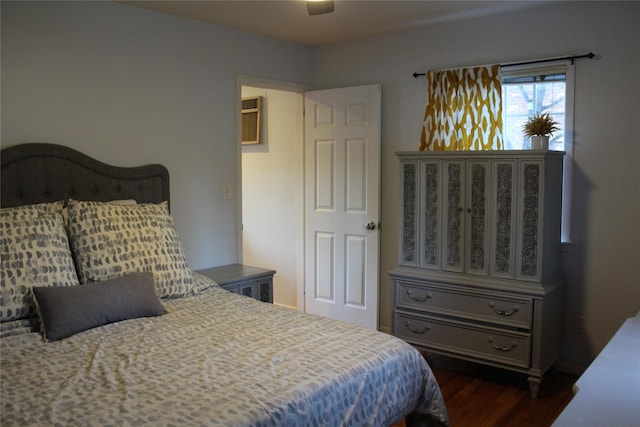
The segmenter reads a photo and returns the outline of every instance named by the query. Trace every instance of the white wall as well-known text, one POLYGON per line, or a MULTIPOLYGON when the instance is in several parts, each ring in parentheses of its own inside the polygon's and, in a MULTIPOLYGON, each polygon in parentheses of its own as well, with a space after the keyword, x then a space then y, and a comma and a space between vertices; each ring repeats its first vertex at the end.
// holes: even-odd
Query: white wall
POLYGON ((310 77, 311 49, 113 2, 1 2, 2 79, 1 108, 1 143, 3 147, 25 142, 50 142, 68 145, 108 163, 125 166, 160 162, 168 167, 171 177, 172 212, 189 261, 194 269, 238 261, 239 205, 235 191, 232 199, 222 199, 222 184, 228 181, 235 189, 238 185, 239 145, 236 140, 237 74, 255 74, 258 70, 262 77, 305 84, 310 77))
POLYGON ((263 96, 266 140, 264 145, 256 146, 248 145, 243 147, 242 160, 242 183, 243 263, 275 269, 277 273, 274 277, 274 303, 299 309, 297 287, 303 277, 303 117, 303 95, 297 92, 242 86, 242 96, 263 96))
POLYGON ((398 219, 398 167, 395 151, 417 149, 426 91, 424 78, 414 80, 412 73, 433 69, 507 62, 593 52, 599 55, 597 60, 580 61, 576 67, 575 152, 572 234, 573 241, 564 254, 564 268, 567 279, 564 355, 560 364, 566 369, 579 370, 587 366, 627 317, 635 315, 640 309, 640 281, 637 267, 640 260, 640 148, 638 137, 640 133, 640 59, 637 54, 640 50, 640 2, 561 2, 521 12, 451 23, 321 48, 316 50, 313 83, 316 88, 336 87, 378 82, 382 84, 382 215, 380 323, 383 327, 391 325, 390 282, 386 275, 397 263, 398 219), (584 316, 585 333, 581 334, 574 325, 576 316, 584 316))

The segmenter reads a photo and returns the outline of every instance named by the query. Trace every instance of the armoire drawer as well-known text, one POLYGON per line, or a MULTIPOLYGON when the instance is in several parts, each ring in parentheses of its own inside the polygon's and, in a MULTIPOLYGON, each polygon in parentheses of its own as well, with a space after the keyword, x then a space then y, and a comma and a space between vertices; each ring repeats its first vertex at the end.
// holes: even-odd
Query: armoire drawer
POLYGON ((418 286, 398 280, 396 287, 396 307, 460 317, 467 319, 515 327, 522 329, 531 329, 531 300, 500 296, 482 295, 445 290, 428 284, 418 286))
POLYGON ((411 343, 446 352, 453 353, 471 358, 491 361, 523 368, 530 368, 530 362, 531 334, 488 327, 482 327, 464 322, 452 321, 433 318, 426 316, 413 316, 406 313, 396 312, 394 322, 394 335, 406 340, 411 343))

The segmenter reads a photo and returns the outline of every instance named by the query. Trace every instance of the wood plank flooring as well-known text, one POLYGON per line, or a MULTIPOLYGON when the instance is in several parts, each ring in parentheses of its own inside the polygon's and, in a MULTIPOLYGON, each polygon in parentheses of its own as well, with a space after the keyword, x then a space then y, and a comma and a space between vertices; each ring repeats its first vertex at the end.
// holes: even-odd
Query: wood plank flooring
MULTIPOLYGON (((526 375, 433 355, 425 355, 438 381, 447 406, 451 427, 549 427, 573 396, 571 389, 578 377, 556 372, 547 373, 540 387, 538 399, 531 399, 529 392, 529 386, 526 375)), ((398 423, 392 427, 402 427, 405 423, 398 423)))

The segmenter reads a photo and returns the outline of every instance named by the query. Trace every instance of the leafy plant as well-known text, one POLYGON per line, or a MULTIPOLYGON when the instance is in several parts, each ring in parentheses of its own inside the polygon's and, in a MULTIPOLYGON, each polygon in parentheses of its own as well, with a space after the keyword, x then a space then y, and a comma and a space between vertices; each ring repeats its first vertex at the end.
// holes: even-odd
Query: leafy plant
POLYGON ((543 136, 550 135, 554 132, 559 130, 558 123, 552 118, 548 112, 546 113, 542 113, 536 114, 527 121, 523 126, 523 134, 527 137, 536 136, 534 135, 543 136))

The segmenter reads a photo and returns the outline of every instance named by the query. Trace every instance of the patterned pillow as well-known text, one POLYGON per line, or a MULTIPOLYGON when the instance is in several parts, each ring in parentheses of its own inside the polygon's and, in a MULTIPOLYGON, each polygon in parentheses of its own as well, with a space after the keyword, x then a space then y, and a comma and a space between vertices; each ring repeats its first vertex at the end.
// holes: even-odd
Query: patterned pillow
MULTIPOLYGON (((136 200, 132 199, 115 199, 117 200, 112 200, 104 202, 103 203, 117 204, 122 205, 135 205, 137 204, 136 200)), ((69 217, 68 208, 63 206, 62 211, 63 218, 65 222, 65 227, 68 227, 69 221, 69 217)))
POLYGON ((2 322, 30 317, 36 315, 31 288, 35 286, 73 286, 79 284, 61 214, 50 214, 38 213, 38 217, 28 218, 28 214, 16 216, 23 220, 14 220, 12 214, 0 215, 0 236, 1 243, 0 254, 0 318, 2 322))
POLYGON ((157 296, 161 298, 177 298, 197 293, 192 275, 172 218, 169 213, 166 202, 158 204, 123 205, 105 203, 70 200, 68 206, 70 239, 81 283, 103 281, 139 271, 153 273, 157 296))
POLYGON ((64 201, 56 201, 58 202, 36 204, 0 209, 0 218, 17 221, 20 220, 36 218, 45 215, 62 213, 64 201))
POLYGON ((204 275, 194 271, 192 273, 196 289, 200 292, 213 287, 219 287, 219 285, 212 279, 204 275))

